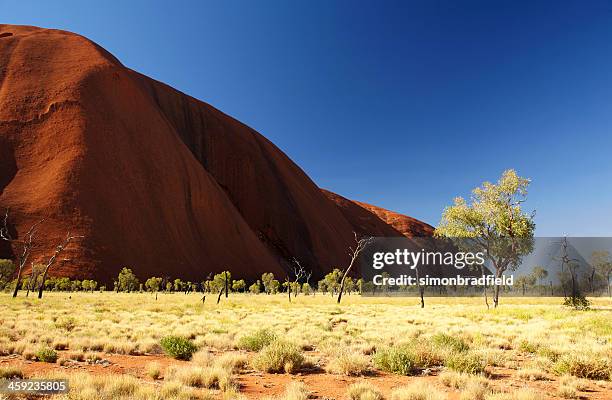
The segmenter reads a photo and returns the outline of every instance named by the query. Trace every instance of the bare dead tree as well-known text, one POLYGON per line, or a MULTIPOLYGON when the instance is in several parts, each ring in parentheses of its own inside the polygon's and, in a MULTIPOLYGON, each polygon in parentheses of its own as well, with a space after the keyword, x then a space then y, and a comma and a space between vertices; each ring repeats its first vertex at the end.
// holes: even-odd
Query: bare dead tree
POLYGON ((39 286, 38 297, 40 299, 42 298, 44 289, 44 283, 49 270, 55 263, 57 259, 66 249, 70 244, 70 243, 79 238, 81 238, 84 236, 73 236, 69 231, 66 236, 62 242, 56 247, 54 254, 50 257, 45 266, 42 275, 42 281, 39 286))
MULTIPOLYGON (((296 258, 293 258, 294 268, 294 278, 293 282, 288 274, 285 281, 286 283, 287 289, 289 302, 291 302, 291 292, 296 284, 306 276, 310 277, 312 273, 307 274, 304 269, 296 258)), ((297 296, 297 292, 296 290, 295 296, 297 296)))
POLYGON ((23 240, 13 238, 8 227, 9 223, 9 209, 7 209, 4 216, 2 227, 0 227, 0 239, 8 242, 13 246, 17 246, 18 249, 17 254, 17 264, 18 264, 16 284, 13 293, 13 297, 17 296, 23 269, 27 262, 36 244, 36 235, 38 226, 45 221, 42 219, 32 225, 25 235, 23 240))
POLYGON ((365 237, 359 238, 356 232, 354 232, 355 246, 349 247, 349 255, 351 259, 349 265, 345 270, 342 277, 340 284, 339 295, 338 293, 337 303, 340 303, 344 289, 346 279, 354 265, 359 256, 365 248, 373 242, 374 238, 372 237, 365 237))

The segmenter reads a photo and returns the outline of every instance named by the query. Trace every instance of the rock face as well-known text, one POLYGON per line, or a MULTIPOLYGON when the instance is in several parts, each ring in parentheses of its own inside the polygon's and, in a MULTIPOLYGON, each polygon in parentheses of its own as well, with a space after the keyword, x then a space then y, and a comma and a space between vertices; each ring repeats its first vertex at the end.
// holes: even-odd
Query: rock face
MULTIPOLYGON (((64 256, 51 274, 109 282, 124 265, 132 268, 138 277, 167 276, 199 281, 211 273, 229 269, 238 277, 254 279, 267 271, 284 278, 294 257, 317 278, 333 267, 345 265, 354 230, 361 234, 392 236, 430 234, 432 227, 413 219, 320 190, 299 167, 262 135, 213 107, 123 66, 117 59, 87 38, 63 31, 23 26, 0 25, 0 208, 10 208, 11 228, 16 236, 23 235, 33 223, 44 218, 37 235, 39 245, 31 261, 44 261, 67 232, 83 236, 64 256)), ((12 257, 10 248, 0 246, 0 257, 12 257)))

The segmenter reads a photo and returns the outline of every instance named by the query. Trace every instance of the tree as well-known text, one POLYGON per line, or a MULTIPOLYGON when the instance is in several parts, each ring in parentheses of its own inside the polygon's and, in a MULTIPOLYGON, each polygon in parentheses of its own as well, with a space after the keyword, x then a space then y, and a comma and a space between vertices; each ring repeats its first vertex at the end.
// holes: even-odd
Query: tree
POLYGON ((346 280, 356 261, 365 248, 373 242, 373 237, 368 237, 358 238, 357 234, 358 233, 354 232, 355 245, 350 247, 349 246, 349 250, 350 262, 348 266, 344 271, 341 278, 338 296, 337 303, 340 303, 345 286, 346 280))
POLYGON ((84 291, 90 291, 93 293, 96 289, 98 285, 98 282, 94 280, 83 280, 81 284, 82 287, 84 291))
POLYGON ((43 284, 50 269, 55 263, 58 257, 64 252, 71 242, 78 238, 82 238, 82 236, 72 236, 69 231, 66 236, 62 242, 58 244, 54 253, 49 259, 44 267, 42 274, 42 281, 39 286, 38 299, 42 298, 44 289, 44 284, 43 284))
POLYGON ((176 292, 182 291, 184 286, 184 282, 180 279, 178 278, 174 280, 174 291, 178 291, 176 292))
MULTIPOLYGON (((507 270, 515 270, 520 264, 523 256, 531 252, 533 248, 533 238, 535 227, 534 219, 535 213, 525 213, 522 209, 522 205, 526 200, 527 190, 531 180, 518 176, 514 170, 506 170, 497 183, 485 182, 479 187, 472 191, 471 204, 469 204, 461 197, 455 198, 454 205, 444 209, 441 221, 435 232, 435 236, 464 239, 456 242, 465 251, 480 251, 491 264, 495 270, 495 277, 500 279, 507 270)), ((499 302, 499 285, 496 281, 494 293, 494 306, 497 307, 499 302)))
POLYGON ((516 284, 522 288, 522 295, 525 296, 526 291, 526 287, 530 287, 536 284, 536 277, 533 273, 529 275, 522 275, 518 276, 516 280, 516 284))
POLYGON ((13 261, 8 259, 0 259, 0 289, 2 289, 6 283, 10 281, 10 279, 16 271, 16 267, 13 261))
POLYGON ((310 294, 312 291, 309 283, 307 282, 306 282, 302 285, 302 289, 301 289, 304 295, 310 295, 310 294))
POLYGON ((603 278, 606 283, 608 295, 610 298, 611 294, 610 280, 612 273, 612 259, 610 255, 609 251, 594 251, 591 257, 592 265, 597 274, 598 274, 603 278))
POLYGON ((46 266, 41 264, 36 264, 32 263, 31 268, 30 278, 27 286, 27 290, 26 297, 30 291, 34 292, 37 287, 44 286, 44 282, 46 279, 44 273, 46 266))
POLYGON ((232 290, 236 291, 237 292, 243 291, 245 289, 246 285, 245 281, 242 279, 238 280, 234 280, 232 284, 232 290))
POLYGON ((78 280, 75 280, 71 281, 71 286, 70 290, 74 292, 76 291, 80 291, 82 287, 82 282, 78 280))
POLYGON ((0 239, 8 242, 12 246, 17 248, 17 275, 15 287, 13 293, 13 297, 16 297, 20 286, 22 272, 36 244, 36 236, 38 227, 44 220, 40 220, 32 225, 26 233, 23 240, 14 238, 10 232, 9 227, 9 209, 7 209, 3 220, 2 226, 0 228, 0 239))
POLYGON ((118 291, 127 291, 128 293, 135 290, 139 285, 139 281, 130 268, 124 267, 120 272, 118 276, 118 291))
POLYGON ((342 279, 342 272, 339 268, 334 268, 330 273, 326 274, 324 278, 323 283, 324 288, 332 294, 332 296, 335 295, 339 288, 341 277, 342 279))
POLYGON ((273 278, 275 278, 273 273, 263 273, 261 279, 262 282, 264 286, 264 290, 267 295, 268 293, 268 295, 272 293, 272 283, 275 279, 273 278))
POLYGON ((145 286, 146 290, 150 292, 155 293, 155 297, 157 301, 157 296, 162 284, 163 279, 160 277, 151 277, 145 281, 145 286))
POLYGON ((58 278, 55 284, 55 289, 59 291, 66 291, 70 290, 71 286, 71 282, 69 278, 65 277, 60 277, 62 278, 58 278))
POLYGON ((540 286, 544 287, 543 283, 543 281, 548 275, 548 271, 542 267, 540 266, 535 266, 532 272, 532 274, 536 280, 540 282, 540 286))
POLYGON ((253 294, 258 294, 260 293, 260 289, 261 283, 258 279, 257 282, 252 284, 249 288, 249 292, 253 294))
POLYGON ((285 282, 283 285, 287 288, 288 298, 291 303, 291 296, 292 290, 296 297, 302 284, 299 282, 305 278, 310 279, 310 274, 307 274, 304 269, 296 258, 293 259, 294 265, 294 278, 292 281, 288 273, 285 282))

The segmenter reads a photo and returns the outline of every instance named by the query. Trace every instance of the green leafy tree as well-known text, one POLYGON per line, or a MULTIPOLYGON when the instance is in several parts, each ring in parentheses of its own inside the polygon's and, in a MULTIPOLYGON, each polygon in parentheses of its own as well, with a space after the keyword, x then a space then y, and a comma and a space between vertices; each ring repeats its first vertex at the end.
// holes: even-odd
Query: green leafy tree
POLYGON ((325 275, 324 279, 325 287, 329 291, 334 295, 339 289, 341 280, 343 275, 341 270, 337 268, 334 268, 333 271, 325 275))
POLYGON ((131 292, 135 290, 139 287, 139 281, 130 268, 124 267, 120 272, 118 276, 118 291, 124 291, 131 292))
POLYGON ((262 282, 264 286, 264 290, 267 295, 268 293, 268 295, 272 293, 272 283, 275 279, 274 274, 272 273, 263 273, 261 279, 262 282))
POLYGON ((2 288, 8 283, 15 272, 17 268, 13 261, 8 259, 0 259, 0 288, 2 288))
POLYGON ((543 281, 548 277, 548 271, 544 268, 540 266, 535 266, 533 269, 532 274, 536 280, 540 282, 540 286, 544 287, 543 281))
POLYGON ((71 282, 71 291, 76 292, 76 291, 80 291, 82 287, 82 282, 79 280, 74 280, 72 281, 71 282))
POLYGON ((328 290, 327 281, 324 279, 323 279, 318 282, 317 287, 320 292, 324 294, 326 294, 328 290))
POLYGON ((232 290, 239 292, 244 291, 244 290, 246 286, 246 282, 242 279, 238 280, 234 280, 232 284, 232 290))
POLYGON ((157 295, 161 288, 163 279, 160 277, 151 277, 145 281, 145 286, 146 290, 150 292, 155 293, 156 301, 157 299, 157 295))
POLYGON ((276 294, 279 293, 281 285, 279 281, 275 279, 272 279, 269 284, 270 286, 270 291, 272 294, 276 294))
POLYGON ((516 282, 515 282, 517 286, 521 287, 522 291, 522 295, 524 296, 526 292, 526 289, 535 285, 536 281, 536 279, 535 275, 531 274, 529 275, 521 275, 516 278, 516 282))
POLYGON ((355 291, 355 282, 351 277, 347 276, 345 280, 345 290, 350 296, 351 292, 355 291))
POLYGON ((305 282, 302 286, 302 293, 305 295, 310 295, 312 291, 312 290, 309 283, 307 282, 305 282))
POLYGON ((61 277, 56 280, 55 287, 55 289, 59 291, 67 291, 71 289, 71 282, 69 278, 65 277, 61 277))
POLYGON ((610 255, 609 251, 596 251, 592 253, 591 260, 592 265, 596 273, 600 275, 603 279, 606 284, 608 295, 610 298, 611 294, 610 279, 612 275, 612 259, 610 255))
POLYGON ((261 290, 261 283, 258 279, 257 282, 252 284, 249 288, 249 292, 253 294, 259 294, 261 290))
MULTIPOLYGON (((534 213, 525 213, 522 208, 527 196, 527 190, 531 180, 518 176, 514 170, 506 170, 497 183, 484 182, 482 186, 473 190, 470 204, 460 196, 456 198, 453 205, 444 210, 441 221, 435 232, 436 236, 455 238, 469 238, 456 242, 466 251, 481 251, 493 267, 497 278, 501 278, 506 271, 515 269, 519 266, 523 256, 531 252, 533 248, 533 237, 535 228, 534 213)), ((495 284, 494 299, 495 308, 499 302, 499 285, 495 284)))
POLYGON ((180 279, 178 278, 174 280, 174 290, 178 292, 181 291, 183 291, 184 284, 186 284, 180 279))

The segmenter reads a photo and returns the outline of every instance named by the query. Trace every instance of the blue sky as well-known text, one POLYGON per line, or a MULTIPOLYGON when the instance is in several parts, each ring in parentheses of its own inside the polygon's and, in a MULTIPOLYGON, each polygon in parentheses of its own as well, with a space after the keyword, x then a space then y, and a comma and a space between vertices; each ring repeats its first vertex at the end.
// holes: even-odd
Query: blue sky
POLYGON ((612 235, 612 2, 482 1, 361 2, 357 1, 128 1, 0 1, 0 22, 58 28, 83 34, 109 50, 127 66, 173 86, 216 107, 260 131, 282 149, 321 186, 345 196, 401 212, 437 225, 442 210, 456 195, 465 195, 484 180, 495 180, 505 168, 513 168, 533 181, 527 208, 536 210, 537 235, 612 235))

